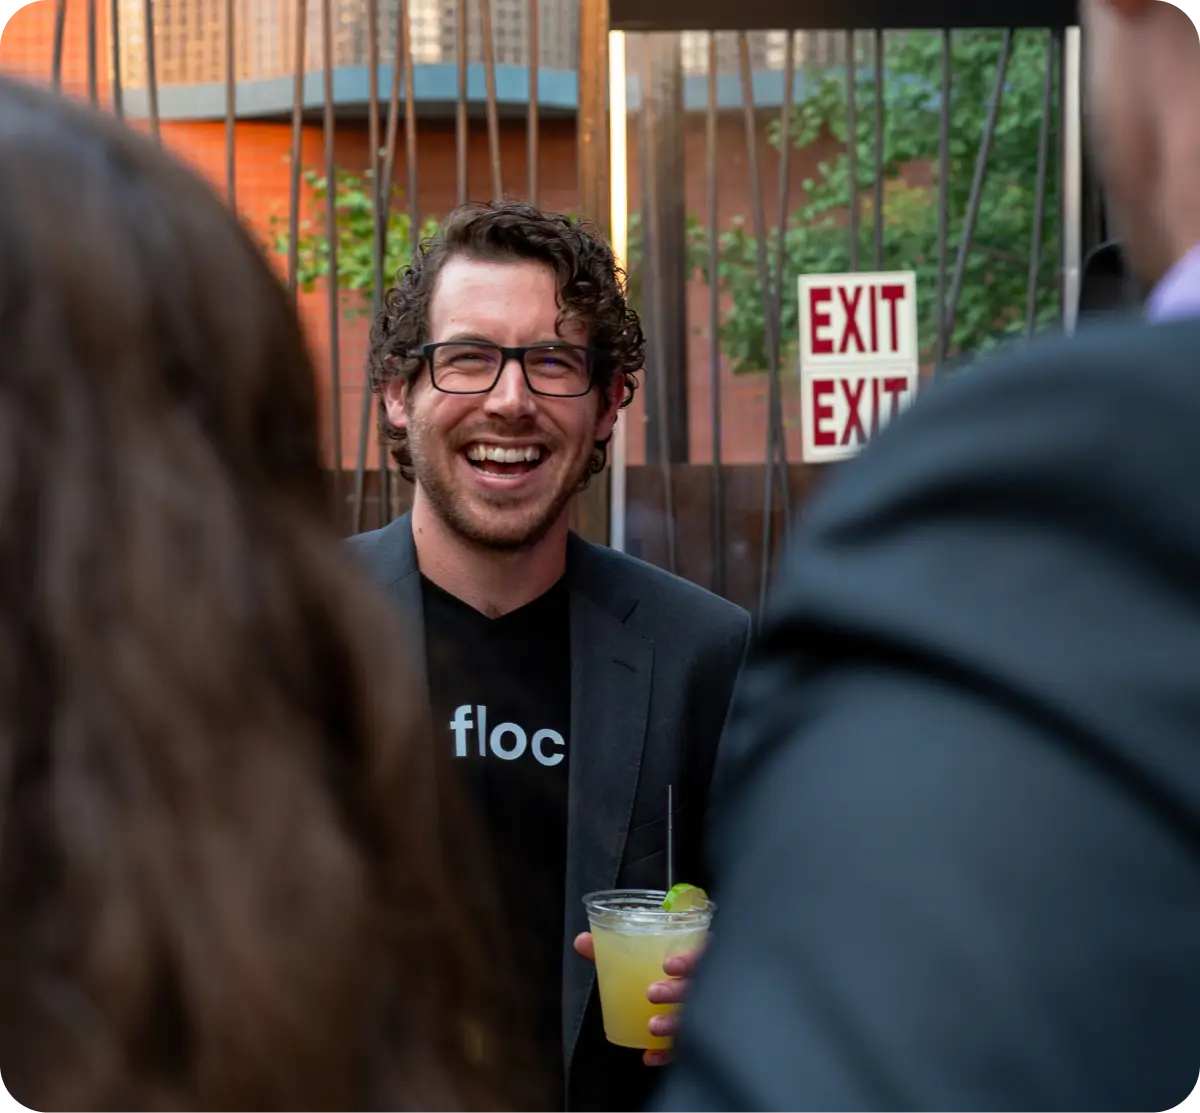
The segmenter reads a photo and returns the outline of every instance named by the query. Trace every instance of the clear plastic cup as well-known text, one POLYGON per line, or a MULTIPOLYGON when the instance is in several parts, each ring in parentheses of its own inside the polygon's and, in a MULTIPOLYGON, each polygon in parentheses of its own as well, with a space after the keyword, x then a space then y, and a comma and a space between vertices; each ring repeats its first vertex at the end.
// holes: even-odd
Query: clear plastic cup
POLYGON ((716 905, 706 900, 704 907, 675 912, 664 911, 661 906, 667 893, 653 890, 615 890, 589 894, 583 898, 595 946, 595 961, 606 1038, 613 1044, 638 1049, 659 1049, 671 1047, 671 1039, 650 1034, 649 1019, 674 1012, 677 1006, 652 1004, 646 997, 650 984, 668 979, 662 967, 667 958, 704 946, 716 905))

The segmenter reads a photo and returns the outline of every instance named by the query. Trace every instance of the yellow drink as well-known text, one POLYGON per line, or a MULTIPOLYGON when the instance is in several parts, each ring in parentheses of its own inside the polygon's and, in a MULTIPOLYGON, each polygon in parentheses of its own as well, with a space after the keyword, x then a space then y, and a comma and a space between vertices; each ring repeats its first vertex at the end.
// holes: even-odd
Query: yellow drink
POLYGON ((703 946, 715 906, 708 902, 705 907, 681 912, 664 912, 660 906, 665 892, 626 890, 594 894, 585 899, 595 946, 595 960, 605 1031, 609 1043, 639 1049, 659 1049, 671 1047, 671 1039, 650 1034, 649 1019, 676 1011, 674 1005, 654 1005, 646 998, 650 984, 668 979, 662 967, 667 958, 703 946))

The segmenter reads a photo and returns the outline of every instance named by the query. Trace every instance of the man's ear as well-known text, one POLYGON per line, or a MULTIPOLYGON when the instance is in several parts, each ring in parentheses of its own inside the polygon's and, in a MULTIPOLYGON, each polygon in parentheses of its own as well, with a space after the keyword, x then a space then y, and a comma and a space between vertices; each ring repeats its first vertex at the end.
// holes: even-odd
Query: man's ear
POLYGON ((606 441, 612 434, 621 404, 624 399, 626 391, 625 376, 618 373, 601 396, 601 410, 599 415, 596 433, 594 439, 598 441, 606 441))
POLYGON ((407 384, 403 379, 397 376, 392 378, 385 383, 381 392, 385 409, 388 419, 393 426, 400 429, 406 429, 406 417, 405 400, 407 384))

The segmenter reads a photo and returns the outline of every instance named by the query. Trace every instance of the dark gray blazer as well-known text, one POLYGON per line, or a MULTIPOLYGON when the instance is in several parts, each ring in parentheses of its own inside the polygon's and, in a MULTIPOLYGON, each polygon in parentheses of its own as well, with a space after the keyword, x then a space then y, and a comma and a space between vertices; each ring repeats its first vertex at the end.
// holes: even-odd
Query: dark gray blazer
MULTIPOLYGON (((665 879, 666 788, 674 785, 676 878, 704 883, 702 852, 705 814, 717 752, 750 633, 750 616, 742 609, 661 569, 571 535, 568 543, 567 574, 570 596, 571 714, 563 1013, 564 1049, 571 1108, 639 1109, 658 1073, 641 1066, 639 1054, 605 1044, 593 992, 594 968, 574 953, 572 939, 587 926, 581 899, 588 892, 618 887, 662 887, 665 879)), ((413 653, 424 680, 422 600, 410 515, 403 515, 385 528, 352 538, 350 542, 379 584, 393 596, 413 623, 413 653)))
POLYGON ((1012 350, 934 388, 823 486, 793 544, 742 684, 714 824, 714 869, 722 917, 685 1009, 676 1062, 660 1110, 1163 1110, 1177 1105, 1195 1085, 1200 1064, 1200 320, 1167 325, 1099 324, 1074 338, 1012 350))

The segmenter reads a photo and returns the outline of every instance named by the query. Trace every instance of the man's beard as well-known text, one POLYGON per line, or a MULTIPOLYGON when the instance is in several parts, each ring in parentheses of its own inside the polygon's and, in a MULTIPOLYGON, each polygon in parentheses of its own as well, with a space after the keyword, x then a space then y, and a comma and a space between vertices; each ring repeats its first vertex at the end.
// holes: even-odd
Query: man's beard
POLYGON ((456 534, 474 547, 502 552, 515 552, 531 548, 543 539, 561 516, 588 473, 591 451, 564 475, 560 488, 544 503, 489 503, 485 493, 474 492, 470 498, 460 497, 452 476, 458 451, 451 453, 449 459, 424 453, 425 440, 436 435, 413 427, 410 422, 408 444, 415 479, 437 517, 456 534), (476 511, 480 504, 493 510, 494 518, 490 521, 476 511))

